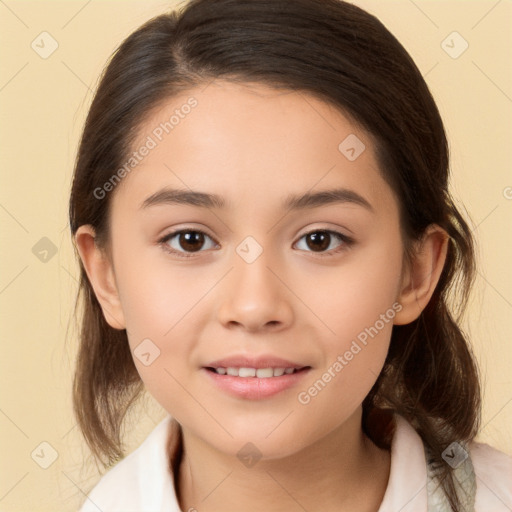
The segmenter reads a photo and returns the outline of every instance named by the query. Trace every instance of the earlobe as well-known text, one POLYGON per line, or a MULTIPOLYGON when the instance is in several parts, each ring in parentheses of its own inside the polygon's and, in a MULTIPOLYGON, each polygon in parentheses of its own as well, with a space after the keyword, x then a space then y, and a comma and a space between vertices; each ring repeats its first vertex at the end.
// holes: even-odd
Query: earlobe
POLYGON ((84 225, 79 227, 75 235, 74 240, 81 259, 94 292, 101 306, 105 319, 112 328, 119 329, 125 329, 125 321, 119 297, 112 264, 104 250, 103 250, 96 244, 94 227, 88 225, 84 225))
POLYGON ((442 228, 436 225, 432 225, 427 228, 424 235, 416 245, 412 261, 404 273, 400 292, 397 300, 403 308, 396 314, 394 324, 399 325, 409 324, 418 318, 430 300, 433 294, 443 270, 448 248, 449 235, 442 228))

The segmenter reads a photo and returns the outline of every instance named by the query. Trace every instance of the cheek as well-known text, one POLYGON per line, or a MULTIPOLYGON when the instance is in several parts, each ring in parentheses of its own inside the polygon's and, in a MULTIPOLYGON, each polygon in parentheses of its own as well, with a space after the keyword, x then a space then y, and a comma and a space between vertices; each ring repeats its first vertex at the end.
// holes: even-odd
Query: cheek
MULTIPOLYGON (((133 250, 116 261, 116 271, 119 293, 125 318, 129 344, 137 370, 147 389, 167 410, 172 410, 172 406, 164 402, 171 400, 174 405, 184 394, 183 388, 178 384, 187 380, 187 366, 203 316, 198 315, 204 303, 205 296, 218 280, 218 272, 208 271, 207 266, 203 269, 181 266, 175 263, 169 264, 159 252, 146 250, 139 253, 133 250)), ((122 244, 118 243, 119 254, 123 254, 122 244)))
POLYGON ((398 286, 398 274, 393 274, 392 263, 388 264, 383 260, 372 266, 364 266, 364 261, 360 261, 357 267, 353 267, 343 278, 337 290, 330 290, 330 296, 337 297, 331 304, 329 313, 332 319, 332 327, 339 341, 358 339, 364 343, 366 334, 370 330, 376 337, 375 328, 385 337, 390 335, 393 321, 398 305, 396 301, 398 286))
POLYGON ((123 247, 122 240, 118 244, 119 257, 116 263, 118 287, 127 328, 134 340, 146 337, 160 339, 168 339, 178 326, 188 321, 195 307, 216 281, 216 275, 207 269, 182 265, 175 261, 168 261, 164 250, 157 247, 141 247, 139 251, 135 246, 130 252, 123 247))
POLYGON ((306 297, 311 310, 324 322, 329 329, 325 329, 329 350, 343 350, 349 342, 361 335, 363 339, 365 330, 376 325, 384 337, 389 337, 394 316, 399 305, 395 304, 399 290, 402 261, 402 248, 399 234, 389 234, 381 240, 377 240, 363 249, 347 253, 345 258, 336 266, 318 268, 313 272, 303 273, 308 277, 301 279, 304 284, 297 292, 299 296, 306 297))
POLYGON ((377 243, 347 259, 340 266, 331 268, 324 275, 316 273, 314 291, 309 296, 311 308, 316 314, 329 327, 322 339, 324 353, 322 366, 303 387, 297 398, 299 403, 313 414, 324 414, 328 409, 333 421, 342 421, 359 406, 372 387, 382 368, 388 351, 395 316, 402 306, 395 301, 398 294, 402 261, 402 247, 398 233, 395 237, 388 234, 386 243, 377 243))

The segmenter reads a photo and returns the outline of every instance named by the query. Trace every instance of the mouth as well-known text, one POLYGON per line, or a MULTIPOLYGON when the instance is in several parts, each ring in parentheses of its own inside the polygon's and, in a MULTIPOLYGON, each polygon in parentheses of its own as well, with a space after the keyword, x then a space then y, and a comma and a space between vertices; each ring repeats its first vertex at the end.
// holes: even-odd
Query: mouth
POLYGON ((202 370, 211 383, 222 392, 239 399, 250 400, 261 400, 270 398, 294 387, 298 385, 312 369, 311 366, 287 367, 266 367, 262 368, 248 367, 237 367, 209 366, 201 368, 202 370))

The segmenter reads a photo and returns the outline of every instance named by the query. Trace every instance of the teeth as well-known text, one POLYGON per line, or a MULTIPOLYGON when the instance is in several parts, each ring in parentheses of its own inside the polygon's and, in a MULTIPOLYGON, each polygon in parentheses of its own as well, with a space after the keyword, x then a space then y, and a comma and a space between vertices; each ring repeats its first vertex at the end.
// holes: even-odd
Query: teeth
POLYGON ((244 367, 239 368, 231 367, 226 368, 220 367, 214 369, 216 373, 222 375, 226 375, 242 377, 246 378, 249 377, 266 378, 283 376, 281 375, 285 374, 292 374, 296 368, 257 368, 259 369, 244 367))
POLYGON ((274 376, 274 372, 272 368, 261 368, 256 370, 256 376, 259 378, 269 378, 274 376))
POLYGON ((238 371, 238 376, 241 377, 255 377, 256 375, 256 369, 252 368, 240 368, 238 371))

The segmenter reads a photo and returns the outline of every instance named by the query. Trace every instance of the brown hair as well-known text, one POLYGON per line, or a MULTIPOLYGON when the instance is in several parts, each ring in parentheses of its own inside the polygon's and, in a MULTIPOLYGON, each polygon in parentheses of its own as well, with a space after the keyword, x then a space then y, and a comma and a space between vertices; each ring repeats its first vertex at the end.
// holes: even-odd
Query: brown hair
MULTIPOLYGON (((442 462, 441 453, 453 440, 464 442, 475 438, 480 418, 480 392, 477 371, 471 351, 458 323, 466 305, 474 274, 474 255, 471 231, 448 193, 449 152, 442 120, 424 79, 406 50, 378 19, 350 3, 333 0, 192 0, 180 11, 168 12, 147 22, 127 38, 115 52, 103 74, 85 124, 76 161, 69 210, 72 235, 84 223, 95 227, 98 245, 108 247, 110 196, 98 201, 93 191, 107 182, 126 159, 139 128, 152 109, 177 93, 216 78, 242 82, 252 82, 309 93, 336 107, 373 136, 381 171, 398 198, 406 254, 431 223, 439 225, 450 235, 446 262, 434 295, 418 319, 409 325, 393 327, 390 349, 381 374, 363 404, 363 429, 378 445, 387 445, 381 422, 383 409, 402 414, 416 429, 437 463, 442 466, 441 483, 454 511, 460 510, 450 467, 442 462), (449 297, 458 308, 449 308, 449 297)), ((120 431, 124 417, 144 389, 130 353, 126 331, 112 329, 105 320, 79 257, 81 275, 77 303, 81 296, 84 306, 73 394, 74 410, 81 430, 94 456, 106 466, 124 457, 120 431)))

